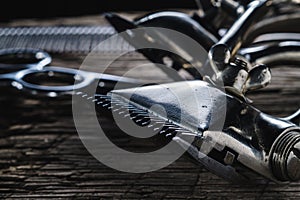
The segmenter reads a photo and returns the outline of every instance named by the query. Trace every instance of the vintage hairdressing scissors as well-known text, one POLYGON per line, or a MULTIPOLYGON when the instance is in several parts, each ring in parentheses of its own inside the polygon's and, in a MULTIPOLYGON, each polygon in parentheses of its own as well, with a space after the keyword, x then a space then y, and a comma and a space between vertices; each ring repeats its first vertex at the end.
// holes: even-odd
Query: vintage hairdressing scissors
POLYGON ((113 75, 90 72, 69 68, 53 66, 48 66, 51 62, 51 57, 48 53, 38 49, 28 49, 4 49, 0 51, 0 83, 5 84, 10 84, 18 89, 27 91, 33 94, 38 94, 46 96, 53 97, 63 94, 71 93, 75 90, 81 89, 87 87, 93 83, 100 83, 101 91, 110 91, 116 83, 120 84, 124 87, 128 87, 137 86, 140 82, 134 79, 113 75))
POLYGON ((52 60, 51 56, 46 52, 42 51, 38 49, 26 48, 27 49, 11 48, 9 49, 1 49, 0 52, 0 64, 1 74, 11 72, 17 71, 23 69, 33 69, 40 70, 44 68, 44 66, 48 65, 52 60))

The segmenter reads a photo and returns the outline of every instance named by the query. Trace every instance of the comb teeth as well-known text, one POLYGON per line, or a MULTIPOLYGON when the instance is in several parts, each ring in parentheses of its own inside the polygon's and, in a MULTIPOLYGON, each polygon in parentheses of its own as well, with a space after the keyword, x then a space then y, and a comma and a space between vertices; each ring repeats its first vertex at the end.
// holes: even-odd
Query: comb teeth
POLYGON ((175 124, 169 120, 158 116, 151 112, 145 109, 140 108, 134 105, 130 102, 125 101, 120 98, 112 98, 111 94, 106 95, 100 94, 96 94, 92 96, 86 93, 82 92, 77 92, 73 94, 81 97, 94 104, 98 108, 109 110, 113 113, 117 114, 123 118, 127 118, 131 120, 137 124, 137 125, 151 129, 159 134, 164 134, 168 138, 173 138, 177 133, 185 134, 189 133, 191 135, 196 135, 190 131, 175 124))
POLYGON ((121 52, 133 52, 133 47, 124 40, 120 38, 111 38, 116 32, 112 26, 93 26, 73 25, 71 26, 45 26, 23 27, 8 27, 0 28, 0 35, 1 39, 0 46, 1 49, 8 48, 33 48, 42 49, 50 53, 67 53, 83 55, 89 54, 91 52, 101 53, 101 55, 110 55, 121 52), (110 42, 103 43, 99 49, 98 46, 99 44, 109 38, 110 38, 110 42))

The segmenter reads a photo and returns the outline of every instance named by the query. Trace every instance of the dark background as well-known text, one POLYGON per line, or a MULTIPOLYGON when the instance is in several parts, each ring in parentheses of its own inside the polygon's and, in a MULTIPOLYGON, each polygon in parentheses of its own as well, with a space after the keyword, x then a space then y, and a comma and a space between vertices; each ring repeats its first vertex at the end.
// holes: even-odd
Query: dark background
POLYGON ((54 17, 75 16, 95 14, 112 11, 148 11, 160 9, 167 9, 180 8, 184 9, 195 8, 196 4, 194 0, 138 0, 140 1, 132 0, 92 0, 76 1, 72 0, 32 1, 15 1, 7 1, 1 5, 0 10, 0 20, 4 21, 21 18, 49 18, 54 17))

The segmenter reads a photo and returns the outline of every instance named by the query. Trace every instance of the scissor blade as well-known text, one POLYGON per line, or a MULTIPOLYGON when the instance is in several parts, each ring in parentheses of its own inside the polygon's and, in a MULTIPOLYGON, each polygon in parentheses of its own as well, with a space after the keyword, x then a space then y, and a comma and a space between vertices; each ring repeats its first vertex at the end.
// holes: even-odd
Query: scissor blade
POLYGON ((117 31, 118 33, 123 32, 129 29, 133 29, 138 27, 133 23, 113 13, 106 13, 104 16, 108 21, 117 31))
POLYGON ((162 60, 166 57, 171 59, 172 55, 168 50, 166 43, 163 42, 164 39, 158 34, 154 34, 154 35, 150 33, 149 29, 143 29, 139 26, 132 22, 117 15, 112 13, 107 13, 109 14, 104 15, 111 25, 115 28, 118 33, 121 33, 122 38, 126 40, 129 44, 133 46, 136 50, 138 52, 145 56, 149 61, 153 63, 171 78, 176 81, 184 80, 175 70, 178 66, 173 62, 171 67, 175 69, 170 69, 169 67, 165 66, 165 62, 162 60))
POLYGON ((115 89, 116 88, 121 89, 128 88, 132 88, 141 86, 145 84, 147 84, 146 83, 138 79, 125 77, 115 75, 105 74, 100 74, 98 87, 97 88, 97 93, 105 94, 110 91, 115 89))
POLYGON ((151 61, 156 62, 160 62, 162 61, 158 59, 157 53, 156 55, 148 49, 144 48, 148 46, 153 46, 153 41, 151 41, 151 43, 147 37, 146 31, 145 33, 141 28, 137 31, 132 31, 140 27, 135 24, 135 23, 128 20, 117 15, 112 13, 109 13, 105 15, 105 17, 108 21, 115 29, 118 33, 121 33, 121 36, 130 44, 134 47, 135 47, 137 51, 141 53, 151 61))

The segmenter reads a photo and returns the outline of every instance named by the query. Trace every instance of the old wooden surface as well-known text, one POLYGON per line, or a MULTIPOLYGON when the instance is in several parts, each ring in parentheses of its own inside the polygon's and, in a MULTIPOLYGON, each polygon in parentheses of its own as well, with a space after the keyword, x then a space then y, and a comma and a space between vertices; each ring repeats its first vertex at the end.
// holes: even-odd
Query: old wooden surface
MULTIPOLYGON (((0 104, 1 117, 0 122, 0 199, 42 199, 46 198, 63 199, 81 198, 86 199, 300 199, 300 183, 295 183, 284 185, 277 185, 273 183, 252 186, 234 185, 212 174, 200 166, 191 162, 187 157, 183 156, 169 166, 154 172, 138 174, 120 172, 102 164, 89 154, 79 139, 73 122, 70 97, 54 98, 49 99, 35 97, 8 87, 1 87, 0 104)), ((270 86, 262 92, 252 94, 251 97, 254 101, 254 105, 268 113, 280 116, 284 116, 291 113, 299 107, 300 81, 299 83, 300 71, 296 69, 279 69, 273 71, 274 78, 270 86)), ((71 24, 79 22, 84 24, 89 23, 95 24, 101 22, 100 16, 88 16, 80 19, 61 19, 45 21, 30 20, 13 22, 2 25, 12 26, 25 25, 71 24)), ((68 67, 79 67, 83 58, 75 58, 58 55, 53 55, 53 64, 68 67)), ((117 74, 125 70, 122 66, 131 66, 146 62, 141 56, 134 59, 121 59, 115 63, 115 67, 109 72, 117 74)), ((158 76, 156 72, 148 70, 147 75, 154 78, 158 76)), ((107 118, 103 126, 110 127, 111 123, 107 118)), ((111 127, 111 134, 117 131, 111 127)))

